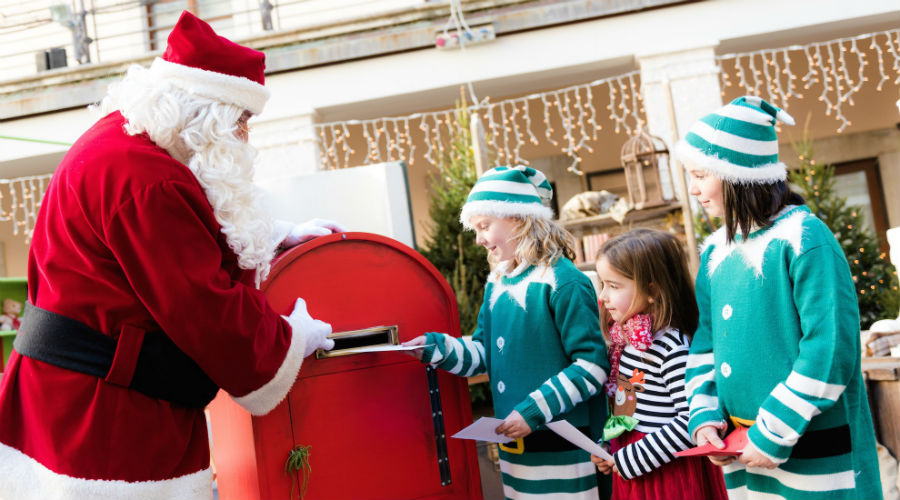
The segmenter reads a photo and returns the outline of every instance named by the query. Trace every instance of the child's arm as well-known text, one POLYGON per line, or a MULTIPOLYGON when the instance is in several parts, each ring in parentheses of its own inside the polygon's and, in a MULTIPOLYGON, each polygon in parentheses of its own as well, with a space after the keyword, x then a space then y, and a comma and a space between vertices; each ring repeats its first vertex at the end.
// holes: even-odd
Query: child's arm
POLYGON ((615 465, 614 461, 604 459, 595 455, 591 455, 591 460, 595 465, 599 471, 605 475, 609 475, 612 471, 613 472, 619 473, 615 465))
POLYGON ((551 294, 550 301, 554 314, 554 320, 566 353, 574 362, 546 381, 515 407, 532 429, 552 420, 556 416, 571 410, 576 404, 588 399, 601 391, 609 369, 605 343, 600 330, 598 304, 592 285, 586 280, 562 284, 551 294))
POLYGON ((724 414, 720 408, 715 381, 715 363, 712 348, 712 335, 710 323, 709 278, 706 270, 708 262, 704 258, 698 272, 695 287, 696 299, 699 311, 698 327, 693 336, 685 371, 686 395, 688 399, 689 411, 688 431, 690 436, 695 437, 698 430, 702 427, 711 425, 723 430, 726 425, 724 414))
MULTIPOLYGON (((482 304, 479 314, 475 331, 471 337, 464 337, 456 338, 443 333, 431 332, 426 333, 424 344, 428 346, 422 349, 421 361, 425 362, 454 374, 468 377, 486 372, 486 360, 483 340, 485 323, 488 315, 486 301, 482 304)), ((413 341, 408 342, 411 346, 413 341)))
POLYGON ((748 438, 756 449, 776 464, 785 462, 797 441, 806 430, 812 418, 830 409, 837 401, 854 375, 859 374, 859 321, 856 294, 846 261, 835 242, 811 248, 796 258, 790 268, 794 302, 799 316, 802 334, 797 357, 787 378, 775 387, 761 405, 755 424, 749 429, 748 438))
MULTIPOLYGON (((617 470, 623 478, 628 479, 644 475, 675 459, 674 453, 689 448, 693 445, 688 429, 689 410, 685 395, 684 373, 688 352, 687 345, 675 343, 666 335, 659 341, 669 343, 672 348, 661 362, 660 369, 668 394, 673 401, 676 414, 675 418, 656 430, 646 435, 641 439, 618 450, 613 456, 617 470)), ((665 411, 669 408, 660 408, 660 411, 665 411)))

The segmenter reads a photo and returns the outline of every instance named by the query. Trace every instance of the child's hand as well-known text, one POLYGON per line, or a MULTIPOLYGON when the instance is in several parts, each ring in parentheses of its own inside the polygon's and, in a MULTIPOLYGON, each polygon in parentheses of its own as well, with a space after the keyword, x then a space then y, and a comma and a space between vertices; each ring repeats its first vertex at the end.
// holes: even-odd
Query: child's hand
MULTIPOLYGON (((698 446, 702 446, 709 443, 720 450, 725 447, 724 442, 720 439, 717 428, 711 424, 700 428, 696 433, 696 441, 698 446)), ((708 456, 711 462, 718 466, 724 466, 733 462, 737 458, 734 456, 708 456)))
POLYGON ((747 444, 744 449, 742 454, 737 459, 748 467, 758 467, 772 469, 778 465, 761 453, 755 445, 748 440, 747 444))
POLYGON ((501 434, 513 439, 521 438, 526 436, 532 432, 532 430, 521 415, 517 411, 513 410, 495 430, 496 434, 501 434))
POLYGON ((606 460, 600 457, 591 454, 591 461, 595 464, 599 471, 605 475, 609 475, 612 471, 617 473, 617 471, 614 460, 606 460))
MULTIPOLYGON (((402 343, 403 346, 424 346, 427 338, 423 335, 420 336, 406 342, 402 343)), ((403 353, 413 357, 421 361, 423 354, 423 349, 413 349, 415 350, 403 351, 403 353)))

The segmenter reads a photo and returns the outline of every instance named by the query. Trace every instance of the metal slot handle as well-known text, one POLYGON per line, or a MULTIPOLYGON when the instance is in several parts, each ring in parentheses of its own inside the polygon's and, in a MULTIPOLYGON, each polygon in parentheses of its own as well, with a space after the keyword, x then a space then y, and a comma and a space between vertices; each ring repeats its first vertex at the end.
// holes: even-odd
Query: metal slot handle
POLYGON ((389 326, 376 326, 363 329, 332 333, 327 337, 335 341, 335 346, 331 351, 317 350, 315 355, 317 359, 328 358, 356 354, 361 348, 379 346, 390 346, 399 344, 398 331, 397 325, 389 326))

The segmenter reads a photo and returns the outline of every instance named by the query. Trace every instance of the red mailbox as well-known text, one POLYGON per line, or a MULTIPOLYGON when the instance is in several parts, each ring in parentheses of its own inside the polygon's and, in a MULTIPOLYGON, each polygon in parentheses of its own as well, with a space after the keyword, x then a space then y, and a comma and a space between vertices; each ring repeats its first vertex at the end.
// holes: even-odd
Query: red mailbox
POLYGON ((331 323, 337 343, 329 357, 306 359, 287 399, 264 417, 252 417, 222 392, 209 408, 219 494, 222 499, 297 498, 300 487, 284 470, 290 452, 296 445, 310 446, 310 471, 305 498, 318 499, 482 498, 475 443, 448 437, 473 421, 466 380, 431 368, 400 352, 352 353, 355 347, 403 342, 430 330, 460 335, 456 300, 447 282, 427 260, 406 245, 379 235, 364 233, 342 233, 320 238, 292 249, 279 258, 262 288, 275 311, 288 315, 297 296, 305 299, 312 317, 331 323))

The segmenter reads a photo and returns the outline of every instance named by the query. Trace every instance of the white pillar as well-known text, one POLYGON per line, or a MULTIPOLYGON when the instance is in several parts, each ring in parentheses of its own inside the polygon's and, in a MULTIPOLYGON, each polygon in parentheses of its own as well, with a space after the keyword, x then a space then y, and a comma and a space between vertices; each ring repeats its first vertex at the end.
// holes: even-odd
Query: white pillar
POLYGON ((321 169, 320 150, 316 139, 314 127, 320 117, 314 109, 305 112, 289 116, 275 118, 263 121, 262 116, 259 122, 251 122, 250 143, 259 150, 256 165, 256 180, 300 174, 311 174, 321 169))
MULTIPOLYGON (((715 58, 715 45, 666 53, 639 56, 644 104, 650 133, 663 139, 671 152, 679 139, 683 138, 690 126, 701 117, 721 107, 722 103, 718 68, 715 58)), ((699 262, 693 224, 693 215, 687 189, 687 179, 681 166, 676 162, 671 162, 672 173, 676 178, 673 188, 676 196, 681 202, 691 268, 696 272, 699 262)), ((668 179, 667 169, 661 172, 664 184, 668 179)))

